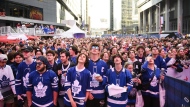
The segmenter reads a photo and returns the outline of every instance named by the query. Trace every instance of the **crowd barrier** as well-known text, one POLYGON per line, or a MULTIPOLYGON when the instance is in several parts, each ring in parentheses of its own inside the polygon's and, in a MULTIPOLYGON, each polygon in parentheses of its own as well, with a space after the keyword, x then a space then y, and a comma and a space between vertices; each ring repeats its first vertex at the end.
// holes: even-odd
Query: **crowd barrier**
POLYGON ((177 72, 172 68, 168 68, 167 70, 167 74, 166 75, 177 79, 185 81, 190 83, 190 67, 187 69, 183 68, 183 72, 177 72))
POLYGON ((185 80, 180 80, 172 77, 166 76, 164 82, 165 80, 165 86, 164 84, 166 92, 165 99, 165 107, 190 107, 190 83, 188 82, 183 81, 185 80))

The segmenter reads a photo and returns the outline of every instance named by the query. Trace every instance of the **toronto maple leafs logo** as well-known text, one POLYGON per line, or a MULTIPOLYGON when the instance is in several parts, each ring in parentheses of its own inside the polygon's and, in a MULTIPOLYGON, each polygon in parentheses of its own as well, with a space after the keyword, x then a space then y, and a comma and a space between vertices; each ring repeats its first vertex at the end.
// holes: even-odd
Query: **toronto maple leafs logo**
POLYGON ((25 87, 27 87, 27 85, 29 82, 29 74, 28 72, 25 76, 24 78, 23 76, 23 82, 25 87))
POLYGON ((1 80, 0 81, 0 88, 4 88, 8 86, 9 86, 10 79, 8 78, 4 75, 3 75, 1 80))
POLYGON ((150 84, 151 86, 156 87, 158 82, 157 78, 156 77, 155 75, 153 78, 153 79, 150 84))
POLYGON ((35 94, 35 96, 41 98, 46 96, 46 91, 48 87, 43 85, 44 84, 40 81, 37 86, 34 86, 35 94))
POLYGON ((73 92, 75 97, 77 93, 78 95, 81 90, 81 84, 80 86, 78 80, 75 80, 73 84, 72 85, 72 94, 73 92))
POLYGON ((117 94, 112 97, 119 98, 121 97, 121 92, 120 94, 117 94))
POLYGON ((61 83, 62 86, 65 84, 66 78, 62 73, 60 84, 61 83))
POLYGON ((94 87, 94 88, 99 86, 99 82, 95 79, 96 73, 94 73, 92 77, 92 81, 90 81, 90 87, 94 87))

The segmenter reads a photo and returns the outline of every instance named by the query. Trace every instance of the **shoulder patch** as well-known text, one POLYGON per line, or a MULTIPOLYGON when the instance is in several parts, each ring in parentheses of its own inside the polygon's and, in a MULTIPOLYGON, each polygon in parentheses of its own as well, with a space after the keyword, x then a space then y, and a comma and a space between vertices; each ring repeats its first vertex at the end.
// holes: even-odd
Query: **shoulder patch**
POLYGON ((125 68, 124 69, 123 67, 122 72, 125 72, 125 68))
POLYGON ((111 68, 112 72, 114 72, 114 68, 111 68))

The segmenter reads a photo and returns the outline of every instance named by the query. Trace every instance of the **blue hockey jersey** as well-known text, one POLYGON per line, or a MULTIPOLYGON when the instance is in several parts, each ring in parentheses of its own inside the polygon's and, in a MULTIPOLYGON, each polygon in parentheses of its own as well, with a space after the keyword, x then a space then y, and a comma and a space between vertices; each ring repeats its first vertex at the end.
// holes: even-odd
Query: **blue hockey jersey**
POLYGON ((33 64, 28 65, 24 62, 26 61, 24 61, 20 63, 18 67, 18 71, 16 77, 16 85, 15 83, 16 93, 18 95, 23 95, 21 94, 26 95, 26 89, 28 81, 29 73, 31 73, 31 72, 36 70, 36 62, 31 63, 33 64))
POLYGON ((35 107, 54 107, 53 100, 53 91, 59 92, 58 91, 58 78, 54 71, 50 70, 47 70, 47 71, 42 74, 41 75, 38 71, 34 71, 30 73, 29 77, 29 81, 27 85, 27 91, 31 91, 32 93, 32 105, 35 107))
POLYGON ((166 71, 167 68, 165 60, 160 56, 156 56, 158 57, 154 60, 154 62, 157 67, 157 68, 162 69, 163 67, 166 71))
POLYGON ((144 72, 142 72, 142 80, 141 78, 142 84, 146 84, 150 82, 150 86, 146 91, 142 91, 142 95, 147 95, 153 97, 157 97, 158 99, 159 95, 159 85, 160 73, 161 73, 160 69, 155 66, 155 70, 154 71, 148 68, 148 62, 146 61, 142 66, 142 68, 144 72), (150 81, 152 77, 153 77, 152 81, 150 81))
POLYGON ((107 70, 107 64, 102 60, 100 59, 95 62, 91 60, 89 60, 89 65, 87 69, 91 72, 91 77, 90 86, 92 89, 91 94, 92 94, 94 98, 99 99, 105 98, 105 87, 107 80, 106 74, 107 70), (96 74, 98 74, 102 76, 103 80, 102 82, 99 82, 96 80, 94 78, 96 74))
MULTIPOLYGON (((66 92, 69 89, 71 89, 72 94, 73 98, 77 105, 77 107, 84 107, 85 105, 85 100, 84 102, 86 95, 86 91, 91 91, 90 84, 90 71, 85 68, 81 70, 77 70, 77 68, 75 67, 71 67, 68 71, 66 79, 65 86, 66 92)), ((65 93, 64 102, 67 106, 71 106, 67 93, 66 95, 65 93)))
POLYGON ((71 57, 70 60, 72 62, 75 64, 77 63, 77 56, 73 56, 75 57, 71 57))
POLYGON ((129 71, 124 68, 117 74, 116 70, 113 68, 111 69, 109 69, 107 73, 108 83, 108 85, 106 87, 106 92, 108 93, 107 102, 109 107, 126 107, 128 96, 128 95, 131 90, 133 86, 133 83, 131 79, 132 79, 132 75, 131 75, 130 71, 129 71), (124 86, 128 87, 126 92, 112 96, 110 96, 108 90, 108 86, 112 84, 117 85, 121 86, 119 87, 124 87, 124 86))

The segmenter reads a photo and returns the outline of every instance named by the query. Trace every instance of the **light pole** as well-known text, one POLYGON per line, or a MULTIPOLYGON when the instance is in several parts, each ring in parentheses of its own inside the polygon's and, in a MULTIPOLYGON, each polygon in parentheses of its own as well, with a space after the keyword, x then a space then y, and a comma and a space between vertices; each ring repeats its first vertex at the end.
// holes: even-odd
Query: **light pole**
POLYGON ((160 14, 161 16, 160 10, 161 6, 160 8, 160 2, 159 5, 155 5, 158 9, 159 7, 159 14, 158 12, 159 16, 159 34, 161 34, 161 19, 160 14))

